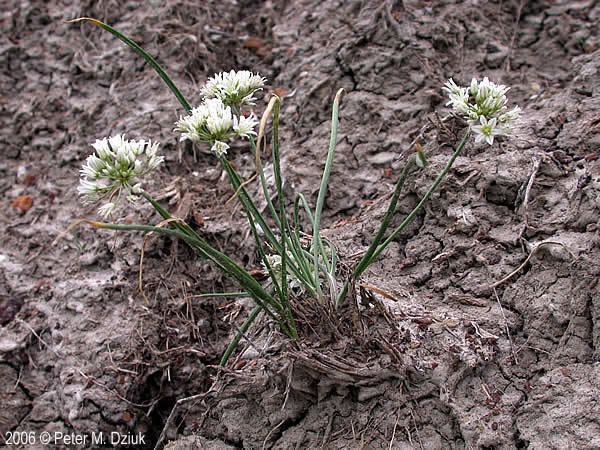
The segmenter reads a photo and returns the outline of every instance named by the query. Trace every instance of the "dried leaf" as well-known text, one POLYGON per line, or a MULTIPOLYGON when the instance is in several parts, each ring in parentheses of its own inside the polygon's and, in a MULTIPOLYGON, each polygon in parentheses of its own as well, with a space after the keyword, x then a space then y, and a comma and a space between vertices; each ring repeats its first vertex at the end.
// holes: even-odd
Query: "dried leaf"
POLYGON ((270 50, 269 46, 265 42, 265 41, 255 36, 250 36, 243 42, 243 47, 248 49, 260 56, 265 56, 269 54, 270 50))
POLYGON ((424 153, 423 148, 419 142, 416 142, 415 144, 416 158, 416 162, 417 166, 421 168, 425 168, 428 164, 426 157, 424 153))
POLYGON ((263 280, 267 278, 268 274, 267 272, 261 269, 250 269, 248 272, 252 277, 259 281, 263 280))
POLYGON ((281 87, 277 87, 273 89, 273 93, 279 97, 281 98, 285 97, 286 93, 286 92, 285 88, 281 87))
POLYGON ((22 215, 26 213, 33 205, 33 198, 29 195, 22 195, 15 198, 11 204, 11 207, 15 209, 22 215))
POLYGON ((37 178, 36 175, 29 173, 27 173, 24 178, 23 183, 24 184, 27 186, 31 186, 34 184, 35 184, 37 178))
POLYGON ((204 220, 204 216, 202 214, 195 212, 193 214, 193 218, 198 227, 203 227, 205 222, 204 220))
POLYGON ((133 415, 127 410, 122 413, 122 418, 123 422, 128 423, 132 421, 133 419, 133 415))

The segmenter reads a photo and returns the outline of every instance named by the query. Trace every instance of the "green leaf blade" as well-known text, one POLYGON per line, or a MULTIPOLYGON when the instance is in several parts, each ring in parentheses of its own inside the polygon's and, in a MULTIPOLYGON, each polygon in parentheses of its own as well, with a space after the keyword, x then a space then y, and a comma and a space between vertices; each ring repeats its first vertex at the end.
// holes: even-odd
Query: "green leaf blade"
POLYGON ((85 21, 100 27, 109 32, 122 41, 138 54, 143 57, 146 62, 153 68, 177 98, 183 107, 188 113, 192 110, 191 106, 169 76, 166 71, 156 60, 156 59, 135 42, 131 39, 119 31, 107 24, 97 19, 86 17, 82 17, 68 21, 71 23, 75 23, 85 21))

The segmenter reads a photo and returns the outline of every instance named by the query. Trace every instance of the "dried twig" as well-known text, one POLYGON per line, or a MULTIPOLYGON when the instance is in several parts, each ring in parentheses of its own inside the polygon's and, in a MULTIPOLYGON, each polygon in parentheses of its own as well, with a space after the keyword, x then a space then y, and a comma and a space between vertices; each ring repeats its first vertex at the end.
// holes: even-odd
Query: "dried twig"
POLYGON ((566 249, 574 259, 575 257, 568 249, 564 244, 560 242, 550 241, 544 241, 535 246, 523 263, 519 267, 509 274, 500 280, 494 283, 491 287, 494 289, 507 281, 522 270, 527 264, 530 260, 537 252, 540 248, 546 245, 556 245, 561 246, 566 249))
POLYGON ((389 450, 391 450, 393 449, 393 445, 396 433, 397 426, 399 421, 399 415, 397 415, 393 430, 393 431, 389 446, 389 450))
POLYGON ((380 295, 386 298, 395 302, 400 302, 398 301, 400 300, 390 293, 376 286, 365 283, 359 283, 360 287, 367 290, 380 295))
POLYGON ((532 170, 527 183, 524 194, 522 203, 519 209, 522 213, 525 225, 521 234, 529 227, 528 218, 528 206, 530 194, 532 187, 540 167, 542 160, 542 156, 537 155, 532 158, 533 164, 532 170))
POLYGON ((516 16, 515 20, 514 29, 511 38, 508 53, 505 62, 505 66, 504 68, 506 73, 509 73, 511 69, 510 61, 514 51, 515 41, 519 28, 519 24, 522 16, 522 12, 524 7, 527 2, 524 0, 520 0, 518 7, 516 16))
POLYGON ((58 358, 62 357, 55 351, 53 347, 52 347, 41 338, 38 334, 28 323, 23 320, 19 318, 14 319, 20 323, 21 323, 27 327, 33 334, 38 340, 41 343, 49 350, 55 354, 58 358))
POLYGON ((155 398, 153 401, 141 404, 133 402, 129 400, 125 397, 115 390, 110 388, 106 385, 98 381, 93 377, 86 374, 83 371, 79 370, 80 375, 84 377, 88 381, 98 386, 111 393, 123 401, 130 405, 138 408, 142 408, 153 407, 155 403, 159 401, 159 398, 155 398))
POLYGON ((262 448, 263 450, 267 448, 267 443, 274 431, 281 427, 285 422, 286 420, 284 419, 272 429, 269 432, 265 438, 263 442, 262 448))
POLYGON ((503 318, 505 329, 511 350, 511 351, 513 358, 515 364, 518 364, 518 358, 516 352, 515 353, 513 342, 511 337, 510 330, 508 326, 508 322, 505 315, 501 302, 497 293, 496 289, 494 288, 493 290, 498 304, 500 308, 501 314, 503 318))
POLYGON ((182 405, 189 402, 203 398, 209 394, 210 390, 208 392, 203 394, 199 394, 184 398, 178 400, 175 405, 172 409, 163 428, 155 445, 154 450, 158 450, 160 447, 166 436, 167 431, 172 424, 175 418, 175 413, 178 408, 182 405))

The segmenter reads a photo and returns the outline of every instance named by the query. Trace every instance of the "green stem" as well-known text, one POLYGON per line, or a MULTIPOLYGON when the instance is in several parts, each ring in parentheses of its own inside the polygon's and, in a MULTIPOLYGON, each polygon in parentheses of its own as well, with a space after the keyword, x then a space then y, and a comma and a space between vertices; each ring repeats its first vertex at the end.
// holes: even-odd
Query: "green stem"
POLYGON ((249 140, 252 152, 255 156, 255 161, 256 167, 259 177, 261 186, 266 203, 269 210, 273 219, 278 227, 280 227, 279 218, 277 214, 270 196, 268 185, 266 180, 262 163, 260 156, 257 152, 256 144, 252 136, 249 136, 249 140))
POLYGON ((261 228, 269 244, 279 253, 280 251, 280 245, 275 236, 263 217, 250 198, 239 176, 226 158, 220 158, 222 165, 227 173, 233 188, 245 209, 250 221, 251 220, 255 220, 261 228))
POLYGON ((173 218, 173 216, 156 201, 151 195, 144 191, 142 195, 155 209, 161 216, 165 220, 170 221, 170 224, 183 233, 194 237, 198 239, 202 239, 188 224, 178 218, 173 218))
MULTIPOLYGON (((464 148, 471 135, 470 128, 465 134, 463 138, 457 146, 454 152, 445 167, 438 175, 429 189, 420 201, 404 220, 388 237, 384 242, 376 246, 372 244, 357 266, 353 273, 353 278, 355 279, 361 276, 364 272, 381 254, 387 247, 415 218, 441 183, 452 167, 456 159, 464 148)), ((403 171, 403 175, 399 180, 389 208, 384 219, 384 223, 387 219, 388 224, 382 225, 374 241, 381 240, 388 226, 395 209, 395 204, 398 200, 397 196, 404 182, 403 178, 406 174, 408 164, 403 171), (394 209, 390 208, 394 202, 394 209)), ((338 305, 342 302, 347 294, 349 283, 345 282, 344 286, 337 300, 338 305)))
MULTIPOLYGON (((281 287, 274 272, 264 249, 263 241, 257 232, 256 224, 252 218, 255 217, 270 244, 278 249, 280 245, 264 219, 248 195, 237 174, 226 158, 219 158, 229 177, 233 187, 237 191, 241 202, 248 217, 253 237, 256 243, 260 258, 264 264, 278 296, 281 300, 282 294, 281 287)), ((283 310, 281 302, 279 304, 283 310)))
POLYGON ((439 174, 430 188, 426 193, 421 200, 405 219, 376 250, 372 256, 372 260, 375 260, 397 236, 401 232, 412 222, 419 212, 427 202, 443 180, 453 165, 456 159, 466 144, 471 135, 470 129, 468 130, 462 140, 456 148, 450 159, 440 174, 439 174))
MULTIPOLYGON (((285 204, 285 197, 283 191, 283 183, 281 174, 280 157, 279 126, 280 102, 278 99, 274 104, 273 113, 273 160, 274 174, 279 206, 279 225, 280 231, 282 252, 281 257, 282 302, 285 309, 289 328, 296 337, 297 335, 296 327, 289 298, 287 276, 288 278, 287 269, 288 261, 287 242, 290 235, 289 226, 287 219, 285 204)), ((300 263, 295 262, 299 269, 300 263)))
POLYGON ((278 198, 279 216, 279 230, 281 239, 280 243, 281 247, 282 283, 282 300, 287 303, 288 299, 287 274, 287 260, 288 258, 286 244, 288 234, 285 206, 285 200, 283 192, 283 184, 281 174, 279 144, 279 121, 280 101, 274 102, 273 117, 273 163, 275 183, 278 198))
MULTIPOLYGON (((221 162, 228 175, 233 188, 236 192, 243 206, 249 221, 258 223, 265 235, 266 240, 276 253, 282 255, 282 249, 281 245, 273 233, 273 232, 262 215, 258 210, 251 199, 241 181, 239 176, 226 158, 221 158, 221 162)), ((303 278, 301 272, 297 266, 288 261, 291 270, 299 279, 303 278)))

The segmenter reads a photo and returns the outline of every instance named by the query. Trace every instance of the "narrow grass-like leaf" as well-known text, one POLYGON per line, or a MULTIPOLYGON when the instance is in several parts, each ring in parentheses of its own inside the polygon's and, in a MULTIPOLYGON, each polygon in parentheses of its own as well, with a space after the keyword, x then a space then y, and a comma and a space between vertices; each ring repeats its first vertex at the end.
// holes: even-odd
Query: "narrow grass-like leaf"
MULTIPOLYGON (((233 188, 234 188, 248 216, 250 221, 254 220, 262 230, 269 245, 273 248, 275 252, 281 255, 282 251, 281 244, 277 239, 263 216, 252 201, 241 181, 240 177, 225 157, 220 159, 228 175, 233 188)), ((302 275, 296 264, 288 263, 291 271, 301 280, 302 275)))
POLYGON ((255 162, 256 168, 259 178, 264 197, 273 220, 275 221, 277 227, 280 227, 279 218, 277 213, 272 202, 269 190, 264 171, 264 169, 259 151, 251 135, 249 138, 251 149, 255 156, 255 162))
POLYGON ((102 28, 115 36, 122 41, 137 53, 144 58, 147 63, 153 68, 177 98, 188 114, 192 108, 181 92, 176 86, 163 67, 157 62, 155 58, 145 51, 144 49, 131 39, 119 31, 107 24, 97 19, 86 17, 82 17, 69 21, 70 23, 74 23, 82 21, 86 21, 102 28))
POLYGON ((279 118, 280 102, 278 97, 274 95, 273 122, 272 140, 273 152, 273 161, 275 184, 278 198, 279 214, 279 230, 281 238, 280 244, 282 250, 281 254, 282 274, 282 293, 287 303, 287 262, 288 256, 286 246, 288 231, 287 226, 287 220, 285 208, 285 198, 283 192, 283 186, 280 163, 279 140, 279 118))
MULTIPOLYGON (((324 170, 318 194, 314 217, 313 228, 313 243, 312 241, 314 264, 315 268, 318 267, 319 259, 319 254, 321 251, 320 223, 322 211, 327 193, 328 183, 330 177, 337 140, 337 133, 339 109, 340 100, 344 90, 340 88, 336 95, 333 104, 331 132, 329 147, 324 170)), ((316 269, 315 278, 315 284, 318 296, 320 296, 320 285, 318 272, 316 269)))
POLYGON ((249 316, 238 330, 233 340, 229 344, 227 348, 220 361, 220 366, 224 367, 243 336, 254 322, 262 310, 262 308, 257 305, 251 312, 249 316))
MULTIPOLYGON (((248 217, 251 228, 260 256, 266 267, 280 299, 278 305, 285 313, 287 326, 290 331, 290 337, 296 338, 297 334, 295 329, 295 325, 287 299, 287 287, 280 283, 271 267, 266 254, 264 250, 262 240, 257 231, 256 222, 260 226, 266 237, 268 242, 282 258, 285 253, 285 237, 282 237, 282 242, 279 242, 268 225, 266 221, 249 196, 238 175, 226 158, 221 158, 221 162, 227 173, 234 188, 235 189, 248 217)), ((301 272, 296 264, 290 264, 290 268, 298 278, 302 277, 301 272)), ((282 279, 287 273, 282 270, 282 279)))
MULTIPOLYGON (((155 209, 161 216, 164 220, 170 220, 174 217, 156 201, 152 196, 145 192, 143 192, 142 195, 155 209)), ((172 223, 178 230, 185 234, 201 239, 197 234, 188 224, 183 221, 179 220, 174 220, 172 223)))
POLYGON ((385 214, 379 229, 370 246, 365 254, 355 269, 353 274, 355 278, 360 276, 371 261, 372 256, 381 242, 395 213, 398 201, 403 187, 410 172, 416 161, 411 156, 405 165, 396 183, 394 191, 387 210, 385 214))
POLYGON ((231 292, 213 293, 195 294, 190 296, 190 298, 229 298, 248 297, 251 295, 246 292, 239 291, 241 292, 231 292))
POLYGON ((239 176, 226 158, 221 158, 221 161, 225 170, 228 175, 233 188, 237 194, 239 199, 249 215, 251 220, 255 220, 258 224, 265 235, 268 243, 279 253, 281 249, 279 243, 271 229, 262 215, 258 210, 250 198, 239 176))
MULTIPOLYGON (((373 239, 369 247, 353 271, 352 277, 355 279, 359 278, 367 267, 371 264, 373 255, 376 251, 384 236, 388 228, 395 211, 403 187, 411 168, 415 165, 415 158, 411 156, 405 165, 396 183, 394 191, 387 210, 376 235, 373 239)), ((337 305, 341 304, 346 297, 350 282, 346 279, 336 301, 337 305)))
MULTIPOLYGON (((420 201, 404 220, 390 235, 383 243, 380 243, 385 233, 394 214, 401 190, 412 166, 416 164, 420 167, 419 160, 423 163, 424 155, 419 155, 419 147, 417 150, 417 154, 408 161, 403 170, 396 184, 395 190, 389 206, 378 232, 370 246, 357 265, 352 275, 353 279, 357 279, 378 257, 396 237, 399 233, 407 227, 414 219, 446 176, 471 136, 471 132, 467 131, 455 150, 445 167, 438 175, 429 189, 420 201)), ((344 300, 347 294, 349 287, 349 281, 347 280, 337 298, 336 305, 339 306, 344 300)))
POLYGON ((305 197, 303 193, 297 193, 295 200, 295 218, 296 222, 299 222, 299 206, 301 203, 303 208, 306 213, 311 225, 314 224, 314 218, 311 210, 305 197))
POLYGON ((280 280, 277 279, 277 275, 274 270, 271 264, 264 248, 263 240, 260 236, 257 230, 256 224, 252 220, 248 220, 250 225, 252 234, 257 246, 258 253, 260 258, 264 265, 267 270, 270 279, 274 287, 276 293, 279 300, 278 304, 279 304, 282 310, 285 308, 283 300, 283 292, 280 280))
POLYGON ((213 248, 203 240, 185 234, 178 230, 147 225, 133 224, 114 224, 89 221, 86 222, 97 228, 116 230, 133 231, 154 232, 179 238, 187 243, 193 248, 210 259, 222 269, 227 274, 236 280, 244 289, 248 291, 259 305, 279 324, 283 331, 291 337, 295 338, 285 319, 284 312, 278 302, 246 271, 239 266, 230 258, 226 255, 213 248))
POLYGON ((255 143, 251 135, 249 139, 251 147, 255 157, 255 161, 256 169, 260 179, 260 181, 264 196, 273 219, 276 223, 277 227, 280 227, 279 218, 272 202, 267 184, 261 159, 261 145, 264 141, 264 135, 268 119, 272 113, 275 103, 280 99, 276 96, 273 96, 270 100, 268 105, 262 116, 259 126, 259 130, 256 143, 255 143))
MULTIPOLYGON (((290 233, 285 205, 285 198, 283 190, 283 182, 281 174, 280 155, 279 126, 280 102, 279 97, 274 96, 275 101, 273 109, 273 128, 272 132, 273 162, 276 189, 279 202, 279 222, 282 252, 281 259, 282 301, 286 310, 289 325, 295 327, 289 296, 287 283, 288 276, 287 271, 288 259, 287 242, 291 233, 290 233)), ((298 261, 289 261, 294 263, 298 265, 298 261)))
POLYGON ((300 236, 300 219, 299 221, 300 204, 304 210, 311 225, 311 233, 314 228, 314 218, 305 196, 301 193, 297 193, 294 202, 294 214, 293 218, 294 222, 294 227, 290 235, 291 238, 294 244, 295 251, 298 253, 297 260, 302 262, 304 270, 308 277, 308 278, 305 284, 307 288, 310 287, 309 291, 312 295, 316 295, 316 286, 314 285, 315 279, 318 279, 318 273, 315 277, 315 269, 313 255, 309 253, 307 254, 301 243, 300 236))

